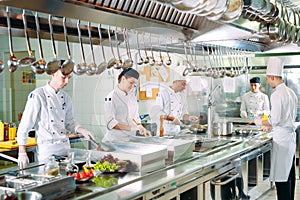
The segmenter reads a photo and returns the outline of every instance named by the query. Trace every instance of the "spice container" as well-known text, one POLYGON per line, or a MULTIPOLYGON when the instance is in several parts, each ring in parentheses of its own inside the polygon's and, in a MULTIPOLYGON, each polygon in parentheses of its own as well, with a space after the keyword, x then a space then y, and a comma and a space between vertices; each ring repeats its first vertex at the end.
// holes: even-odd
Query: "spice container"
POLYGON ((9 140, 14 140, 16 136, 16 125, 14 123, 10 123, 9 126, 9 140))

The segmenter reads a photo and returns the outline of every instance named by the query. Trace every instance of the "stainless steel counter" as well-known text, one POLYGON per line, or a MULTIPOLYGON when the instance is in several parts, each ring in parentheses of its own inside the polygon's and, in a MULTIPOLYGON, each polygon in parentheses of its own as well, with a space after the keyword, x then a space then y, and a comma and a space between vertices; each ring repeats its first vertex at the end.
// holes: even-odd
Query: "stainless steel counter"
MULTIPOLYGON (((230 140, 230 142, 224 145, 214 147, 216 148, 194 152, 191 158, 171 165, 167 165, 165 168, 143 175, 137 172, 108 174, 104 174, 99 177, 103 183, 99 184, 93 182, 77 183, 77 188, 74 194, 67 197, 64 199, 146 199, 157 198, 168 199, 178 195, 188 189, 204 183, 219 175, 229 171, 235 168, 233 160, 247 156, 253 152, 258 152, 264 148, 271 148, 271 137, 265 137, 261 134, 251 138, 239 137, 235 137, 217 138, 220 140, 230 140), (106 182, 106 185, 102 181, 106 182)), ((27 173, 38 173, 38 168, 32 168, 25 171, 27 173)), ((197 199, 202 199, 202 197, 197 199)))

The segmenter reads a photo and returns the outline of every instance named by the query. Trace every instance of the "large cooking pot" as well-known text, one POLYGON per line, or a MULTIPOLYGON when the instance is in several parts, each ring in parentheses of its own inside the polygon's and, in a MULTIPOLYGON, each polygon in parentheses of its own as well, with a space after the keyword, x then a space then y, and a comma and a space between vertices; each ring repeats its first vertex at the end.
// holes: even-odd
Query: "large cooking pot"
POLYGON ((233 131, 233 124, 232 122, 228 122, 224 121, 225 122, 214 122, 213 125, 213 134, 217 136, 222 136, 231 135, 233 131))

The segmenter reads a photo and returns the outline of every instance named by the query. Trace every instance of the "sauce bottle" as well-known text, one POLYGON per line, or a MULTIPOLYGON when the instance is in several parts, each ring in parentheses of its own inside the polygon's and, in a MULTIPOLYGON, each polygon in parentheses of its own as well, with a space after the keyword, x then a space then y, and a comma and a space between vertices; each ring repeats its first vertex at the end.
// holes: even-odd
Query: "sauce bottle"
POLYGON ((9 139, 9 127, 8 123, 5 123, 4 126, 4 141, 8 141, 9 139))
POLYGON ((4 141, 4 124, 0 119, 0 141, 4 141))
POLYGON ((94 170, 94 166, 91 162, 91 156, 89 152, 86 154, 88 154, 86 160, 86 162, 83 166, 84 173, 85 172, 93 172, 94 170))

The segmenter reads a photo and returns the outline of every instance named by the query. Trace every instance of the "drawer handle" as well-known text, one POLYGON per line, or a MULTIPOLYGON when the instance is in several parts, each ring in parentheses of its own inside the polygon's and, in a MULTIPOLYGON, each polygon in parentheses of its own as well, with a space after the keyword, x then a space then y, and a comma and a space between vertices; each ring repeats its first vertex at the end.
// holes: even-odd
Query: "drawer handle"
POLYGON ((225 185, 235 179, 239 176, 239 173, 236 172, 232 173, 234 172, 229 172, 229 173, 221 177, 228 176, 226 175, 230 175, 232 176, 228 179, 222 182, 216 181, 218 180, 222 177, 215 178, 216 179, 211 180, 211 184, 216 185, 222 186, 225 185))

